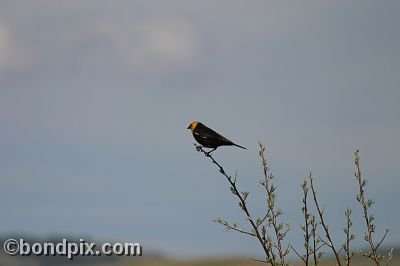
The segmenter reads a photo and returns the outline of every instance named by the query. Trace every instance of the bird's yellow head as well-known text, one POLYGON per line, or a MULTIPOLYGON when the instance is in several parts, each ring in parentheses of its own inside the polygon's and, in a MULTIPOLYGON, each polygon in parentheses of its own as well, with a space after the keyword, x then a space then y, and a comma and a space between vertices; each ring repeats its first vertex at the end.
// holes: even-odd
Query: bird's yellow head
POLYGON ((189 129, 193 132, 193 131, 199 122, 194 121, 192 122, 191 122, 189 126, 186 128, 189 129))

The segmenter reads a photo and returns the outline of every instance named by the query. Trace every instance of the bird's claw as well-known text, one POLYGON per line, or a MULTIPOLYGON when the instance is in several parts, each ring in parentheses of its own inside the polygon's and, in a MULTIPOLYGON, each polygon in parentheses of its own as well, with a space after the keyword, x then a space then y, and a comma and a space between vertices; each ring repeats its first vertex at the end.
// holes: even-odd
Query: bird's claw
POLYGON ((215 152, 216 148, 213 148, 213 149, 207 152, 205 152, 205 155, 208 157, 210 157, 210 155, 214 150, 215 152))

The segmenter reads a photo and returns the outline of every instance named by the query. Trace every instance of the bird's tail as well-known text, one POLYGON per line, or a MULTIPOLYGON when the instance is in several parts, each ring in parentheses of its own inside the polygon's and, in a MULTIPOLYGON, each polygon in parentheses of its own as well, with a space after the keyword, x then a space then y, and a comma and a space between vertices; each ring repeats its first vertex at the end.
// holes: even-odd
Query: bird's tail
POLYGON ((244 147, 236 144, 234 142, 233 145, 243 149, 247 149, 246 150, 248 149, 244 147))

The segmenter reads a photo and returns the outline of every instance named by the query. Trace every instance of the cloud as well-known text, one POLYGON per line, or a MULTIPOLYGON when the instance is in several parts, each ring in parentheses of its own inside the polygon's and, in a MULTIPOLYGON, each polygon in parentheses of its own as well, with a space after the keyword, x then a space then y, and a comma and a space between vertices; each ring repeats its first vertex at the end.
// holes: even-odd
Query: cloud
POLYGON ((200 39, 196 31, 190 22, 182 20, 167 20, 154 20, 140 21, 125 23, 121 21, 116 22, 100 20, 90 21, 84 29, 71 32, 69 43, 72 47, 74 53, 81 54, 81 63, 96 66, 100 64, 107 64, 108 67, 115 67, 125 69, 135 72, 159 72, 167 70, 185 68, 193 64, 199 54, 200 48, 200 39), (90 47, 90 49, 82 49, 82 47, 90 47))
POLYGON ((30 65, 30 60, 27 53, 21 48, 12 35, 7 27, 4 23, 0 22, 0 73, 4 72, 8 70, 16 70, 25 68, 30 65))

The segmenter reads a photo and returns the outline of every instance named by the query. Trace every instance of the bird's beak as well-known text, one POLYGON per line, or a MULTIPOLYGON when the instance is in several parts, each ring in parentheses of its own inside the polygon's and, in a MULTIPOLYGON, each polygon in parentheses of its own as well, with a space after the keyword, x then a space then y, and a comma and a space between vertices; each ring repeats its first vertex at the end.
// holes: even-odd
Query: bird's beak
POLYGON ((191 125, 190 125, 186 128, 189 129, 191 128, 191 125))

